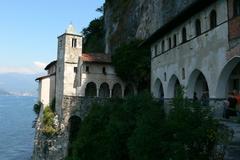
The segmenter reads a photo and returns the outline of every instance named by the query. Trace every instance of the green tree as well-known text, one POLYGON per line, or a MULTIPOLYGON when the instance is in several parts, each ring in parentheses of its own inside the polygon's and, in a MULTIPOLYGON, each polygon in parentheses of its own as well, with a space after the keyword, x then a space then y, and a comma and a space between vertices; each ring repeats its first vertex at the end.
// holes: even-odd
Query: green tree
POLYGON ((105 39, 104 22, 104 17, 102 16, 98 18, 91 21, 88 27, 83 29, 83 31, 82 31, 85 38, 84 45, 84 52, 95 53, 104 53, 105 47, 105 39))
POLYGON ((119 77, 126 82, 130 82, 136 84, 138 91, 143 91, 141 90, 149 89, 150 83, 150 52, 149 48, 139 48, 139 46, 142 41, 138 40, 135 40, 127 44, 123 44, 118 48, 116 49, 114 54, 112 57, 113 64, 116 72, 119 77))

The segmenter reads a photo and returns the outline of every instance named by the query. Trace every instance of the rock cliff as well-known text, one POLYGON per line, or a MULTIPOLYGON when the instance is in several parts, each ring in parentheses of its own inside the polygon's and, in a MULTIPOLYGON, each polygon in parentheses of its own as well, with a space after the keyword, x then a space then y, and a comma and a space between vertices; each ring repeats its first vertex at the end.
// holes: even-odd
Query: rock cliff
POLYGON ((141 39, 145 39, 153 33, 159 28, 170 20, 180 12, 190 5, 199 0, 106 0, 104 8, 105 28, 106 33, 105 37, 106 43, 106 47, 105 52, 111 55, 114 50, 117 47, 122 43, 130 41, 134 38, 141 39))

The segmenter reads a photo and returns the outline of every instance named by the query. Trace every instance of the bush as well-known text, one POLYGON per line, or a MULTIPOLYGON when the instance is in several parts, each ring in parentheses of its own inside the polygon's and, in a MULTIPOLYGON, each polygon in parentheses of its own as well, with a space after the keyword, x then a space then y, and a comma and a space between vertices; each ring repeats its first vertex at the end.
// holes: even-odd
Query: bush
POLYGON ((57 131, 57 130, 54 125, 54 119, 55 115, 54 113, 48 105, 44 110, 43 113, 43 126, 42 130, 43 134, 47 136, 51 136, 55 134, 57 131))
POLYGON ((34 111, 36 115, 39 115, 41 108, 41 102, 39 101, 38 103, 34 104, 33 108, 33 112, 34 111))
POLYGON ((81 125, 80 132, 79 132, 76 140, 74 141, 71 155, 73 155, 68 159, 77 159, 92 160, 96 159, 101 160, 127 160, 129 159, 128 146, 127 148, 128 139, 132 134, 136 125, 136 116, 142 114, 149 107, 153 106, 157 107, 159 105, 153 101, 152 102, 151 96, 147 94, 142 95, 137 97, 130 97, 126 100, 113 100, 110 102, 103 105, 95 104, 88 115, 84 120, 81 125))

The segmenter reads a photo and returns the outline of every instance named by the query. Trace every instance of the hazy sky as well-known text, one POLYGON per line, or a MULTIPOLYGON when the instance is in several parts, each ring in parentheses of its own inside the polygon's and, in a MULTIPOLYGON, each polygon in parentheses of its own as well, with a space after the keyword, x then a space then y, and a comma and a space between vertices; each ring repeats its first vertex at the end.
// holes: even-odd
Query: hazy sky
POLYGON ((52 60, 56 59, 57 37, 62 34, 70 23, 71 22, 73 23, 79 32, 85 27, 88 26, 89 22, 95 18, 100 16, 100 13, 96 12, 96 8, 101 7, 105 0, 1 0, 0 7, 0 73, 10 72, 27 73, 33 73, 40 70, 36 67, 40 67, 52 60))

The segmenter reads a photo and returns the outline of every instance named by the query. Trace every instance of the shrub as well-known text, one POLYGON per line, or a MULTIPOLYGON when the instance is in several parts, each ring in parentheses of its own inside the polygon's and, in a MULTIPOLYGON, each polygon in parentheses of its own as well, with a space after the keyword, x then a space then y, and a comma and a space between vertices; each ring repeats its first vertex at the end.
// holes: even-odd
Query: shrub
POLYGON ((48 105, 44 110, 43 113, 43 126, 42 130, 43 134, 47 136, 51 136, 55 134, 57 131, 57 130, 54 125, 54 117, 55 117, 54 113, 48 105))
POLYGON ((149 107, 153 106, 157 107, 157 103, 153 102, 149 94, 144 94, 137 97, 130 97, 126 100, 113 100, 110 102, 103 105, 94 104, 90 112, 81 124, 80 132, 78 134, 77 138, 74 142, 72 146, 72 153, 70 153, 71 157, 67 157, 70 159, 77 159, 92 160, 96 159, 101 160, 127 160, 129 159, 128 146, 127 148, 128 139, 132 134, 134 130, 136 123, 136 116, 142 114, 149 107))
POLYGON ((38 103, 34 104, 33 108, 33 112, 34 111, 36 115, 39 115, 41 108, 41 102, 39 100, 38 103))

